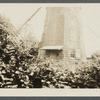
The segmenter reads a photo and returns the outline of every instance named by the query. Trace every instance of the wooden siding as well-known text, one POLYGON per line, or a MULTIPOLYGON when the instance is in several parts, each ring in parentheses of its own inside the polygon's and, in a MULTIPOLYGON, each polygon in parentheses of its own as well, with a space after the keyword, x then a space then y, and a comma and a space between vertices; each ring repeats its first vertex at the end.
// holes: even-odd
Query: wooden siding
MULTIPOLYGON (((59 55, 59 58, 64 58, 64 60, 65 62, 71 60, 70 58, 71 50, 74 49, 76 53, 77 51, 78 57, 80 53, 80 60, 84 58, 85 59, 86 59, 83 40, 82 33, 82 31, 80 17, 80 9, 79 7, 75 8, 71 8, 67 7, 66 8, 60 7, 48 7, 47 9, 47 13, 45 22, 44 31, 42 38, 42 47, 45 46, 65 45, 64 46, 63 52, 59 55)), ((79 57, 78 58, 79 60, 79 57)))

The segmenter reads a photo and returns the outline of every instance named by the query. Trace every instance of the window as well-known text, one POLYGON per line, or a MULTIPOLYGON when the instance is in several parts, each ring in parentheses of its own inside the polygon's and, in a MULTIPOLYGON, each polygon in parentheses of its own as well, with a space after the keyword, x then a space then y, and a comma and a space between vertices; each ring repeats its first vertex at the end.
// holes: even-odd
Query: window
POLYGON ((70 58, 75 58, 75 50, 74 49, 70 49, 70 58))
POLYGON ((80 50, 76 50, 76 59, 80 59, 81 57, 80 50))
POLYGON ((46 50, 46 53, 47 57, 50 57, 50 51, 48 50, 46 50))
POLYGON ((56 57, 60 56, 59 55, 59 51, 56 51, 56 57))

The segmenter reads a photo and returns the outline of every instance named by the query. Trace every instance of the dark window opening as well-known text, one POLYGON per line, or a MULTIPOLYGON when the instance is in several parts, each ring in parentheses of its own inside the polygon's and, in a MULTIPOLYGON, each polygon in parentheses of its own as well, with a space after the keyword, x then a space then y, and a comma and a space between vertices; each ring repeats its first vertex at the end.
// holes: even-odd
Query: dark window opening
POLYGON ((56 55, 58 58, 59 54, 59 51, 56 51, 56 55))
POLYGON ((71 59, 72 58, 75 58, 75 54, 70 54, 71 59))
POLYGON ((72 49, 70 51, 70 56, 71 58, 75 58, 75 51, 76 50, 72 49))
POLYGON ((50 57, 50 51, 48 49, 46 52, 47 57, 50 57))

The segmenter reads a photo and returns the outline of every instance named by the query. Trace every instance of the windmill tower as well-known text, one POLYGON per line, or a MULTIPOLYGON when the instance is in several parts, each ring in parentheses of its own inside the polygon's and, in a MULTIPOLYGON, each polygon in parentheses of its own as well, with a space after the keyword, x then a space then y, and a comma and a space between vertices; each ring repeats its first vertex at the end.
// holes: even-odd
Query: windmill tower
POLYGON ((86 59, 84 47, 82 32, 81 25, 80 14, 80 10, 82 10, 78 7, 70 8, 72 7, 65 7, 67 8, 59 7, 48 7, 47 9, 47 13, 45 23, 44 32, 42 38, 42 42, 41 40, 42 45, 40 49, 40 56, 48 57, 56 59, 64 59, 64 61, 80 60, 84 61, 86 59))

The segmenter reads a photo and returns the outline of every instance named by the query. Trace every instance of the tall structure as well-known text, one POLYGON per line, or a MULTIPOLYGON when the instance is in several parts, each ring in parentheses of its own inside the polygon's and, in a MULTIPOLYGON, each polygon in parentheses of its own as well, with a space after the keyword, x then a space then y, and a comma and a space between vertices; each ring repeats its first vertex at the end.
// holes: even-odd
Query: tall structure
POLYGON ((61 7, 48 7, 47 9, 47 13, 45 23, 44 32, 42 38, 41 45, 42 43, 40 50, 39 55, 43 57, 48 57, 56 59, 63 59, 63 57, 65 61, 74 60, 79 59, 77 60, 82 60, 82 61, 86 59, 84 48, 82 32, 81 25, 80 14, 80 10, 82 10, 78 7, 72 7, 74 8, 68 7, 65 8, 61 7))

